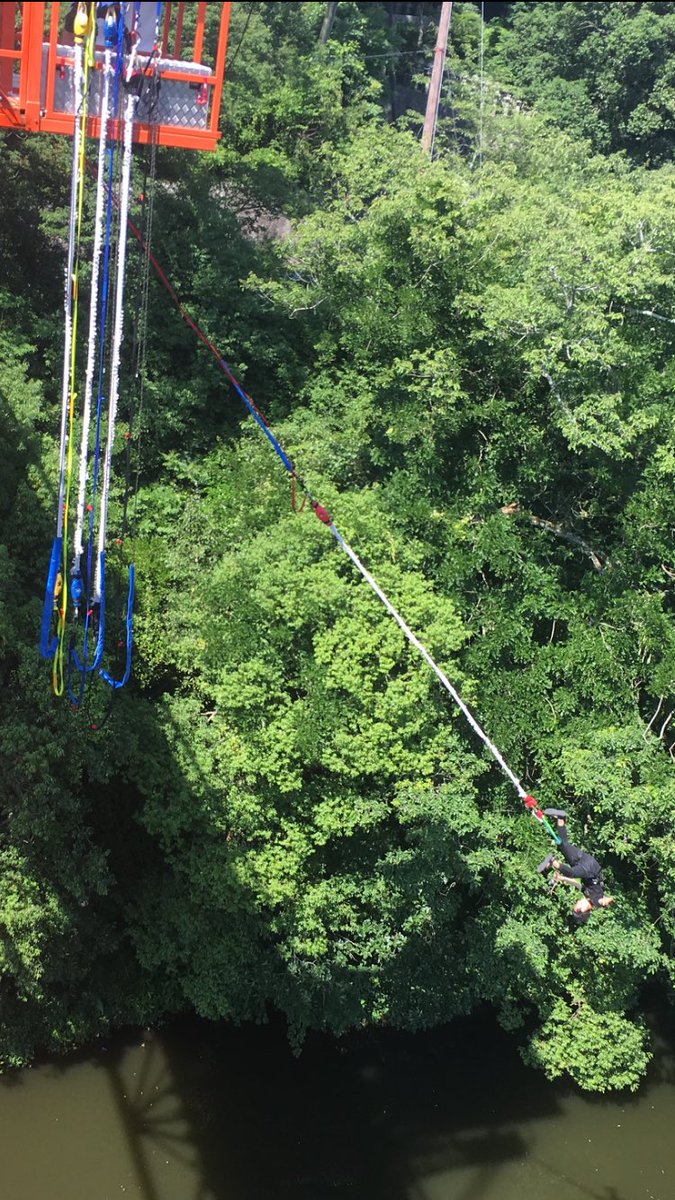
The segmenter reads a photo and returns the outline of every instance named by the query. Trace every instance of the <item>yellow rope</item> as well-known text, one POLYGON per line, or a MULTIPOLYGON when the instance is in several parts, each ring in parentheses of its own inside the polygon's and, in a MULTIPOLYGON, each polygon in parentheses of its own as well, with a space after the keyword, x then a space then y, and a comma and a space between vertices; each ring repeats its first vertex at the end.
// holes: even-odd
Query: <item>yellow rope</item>
POLYGON ((53 662, 52 687, 55 695, 60 696, 64 693, 64 652, 68 606, 68 523, 73 461, 74 426, 76 395, 75 382, 79 296, 79 258, 84 199, 85 157, 85 141, 87 128, 89 71, 93 64, 96 32, 96 22, 93 5, 90 13, 85 4, 80 4, 74 23, 74 33, 76 41, 81 42, 86 35, 82 107, 80 117, 81 134, 78 167, 78 197, 75 262, 71 284, 73 304, 70 379, 71 386, 68 416, 68 436, 66 470, 66 484, 64 505, 61 577, 62 586, 58 611, 57 634, 58 642, 53 662))

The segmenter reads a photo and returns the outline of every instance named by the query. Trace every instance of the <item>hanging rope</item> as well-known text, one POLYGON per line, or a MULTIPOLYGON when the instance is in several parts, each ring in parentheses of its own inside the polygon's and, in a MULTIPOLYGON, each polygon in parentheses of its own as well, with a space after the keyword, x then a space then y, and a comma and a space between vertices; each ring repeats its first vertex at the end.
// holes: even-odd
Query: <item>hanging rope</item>
POLYGON ((482 1, 481 6, 480 54, 479 56, 480 60, 479 68, 480 72, 480 94, 479 117, 479 165, 482 166, 483 156, 484 107, 484 44, 485 22, 485 5, 482 1))
POLYGON ((73 139, 67 257, 66 261, 64 303, 64 347, 61 398, 62 398, 59 454, 59 476, 56 533, 52 549, 43 610, 40 646, 40 654, 45 658, 53 658, 58 645, 58 633, 53 640, 51 634, 53 614, 62 586, 60 572, 63 556, 64 505, 65 501, 68 427, 70 393, 71 345, 73 333, 73 282, 75 266, 78 201, 78 177, 80 157, 83 63, 83 47, 82 36, 77 37, 74 48, 74 59, 75 123, 73 139))
POLYGON ((98 538, 98 550, 93 593, 93 605, 99 608, 99 632, 96 656, 97 664, 102 657, 105 635, 105 559, 113 451, 119 392, 120 361, 124 326, 124 303, 128 213, 129 213, 134 124, 139 95, 132 79, 137 59, 137 30, 139 5, 136 1, 132 32, 132 47, 125 78, 126 90, 123 124, 123 153, 119 203, 120 219, 116 266, 115 305, 112 341, 107 433, 101 491, 98 538))
POLYGON ((73 431, 76 399, 75 384, 79 282, 80 245, 84 197, 84 155, 88 108, 89 69, 93 59, 96 26, 85 4, 80 4, 74 20, 74 65, 75 118, 71 175, 71 194, 65 292, 64 297, 65 322, 57 516, 57 526, 48 575, 41 628, 40 652, 44 658, 53 658, 52 685, 54 693, 60 696, 64 690, 64 648, 68 603, 68 587, 66 554, 73 457, 73 431), (55 637, 51 637, 52 616, 55 607, 57 611, 57 627, 55 637))
POLYGON ((72 573, 72 590, 74 606, 78 609, 82 598, 81 561, 84 550, 83 535, 88 472, 90 426, 94 378, 97 359, 98 303, 101 261, 104 239, 105 169, 106 159, 111 77, 113 73, 111 39, 115 34, 106 15, 104 59, 100 108, 100 127, 92 260, 92 271, 87 358, 81 439, 78 497, 72 573))
MULTIPOLYGON (((106 605, 106 546, 114 439, 119 395, 119 377, 124 324, 124 291, 126 272, 126 230, 130 202, 133 129, 144 88, 150 80, 149 122, 153 127, 150 154, 150 166, 146 173, 144 193, 148 191, 148 176, 154 179, 157 143, 156 130, 158 93, 160 78, 154 65, 158 59, 163 3, 155 5, 155 36, 153 48, 142 70, 137 71, 140 5, 135 1, 130 35, 126 35, 124 17, 126 6, 109 6, 104 25, 106 51, 110 51, 116 40, 117 48, 113 110, 117 116, 126 36, 130 37, 131 51, 125 73, 126 96, 121 124, 123 132, 123 152, 118 199, 114 191, 114 139, 110 139, 108 157, 107 208, 101 308, 98 342, 99 364, 92 498, 86 508, 89 513, 89 531, 87 555, 85 621, 82 659, 78 656, 74 635, 71 644, 68 682, 71 699, 76 706, 82 702, 87 675, 99 668, 105 645, 107 616, 106 605), (101 437, 105 368, 105 347, 110 278, 112 212, 115 206, 120 210, 119 232, 117 244, 114 310, 110 352, 110 380, 107 413, 106 445, 103 460, 96 565, 93 570, 94 533, 101 458, 101 437), (94 658, 89 662, 89 641, 92 624, 98 629, 94 658), (79 688, 75 692, 70 683, 75 670, 80 674, 79 688)), ((142 405, 149 285, 149 264, 144 257, 144 276, 140 285, 140 316, 137 308, 133 351, 134 377, 140 388, 139 409, 142 405)), ((135 586, 135 571, 132 563, 127 596, 126 635, 126 666, 121 680, 115 682, 107 671, 100 674, 114 689, 123 686, 130 674, 135 586)), ((124 539, 131 486, 130 454, 134 414, 132 397, 129 432, 126 436, 126 477, 120 545, 124 539)), ((78 595, 82 599, 81 560, 83 553, 83 535, 79 530, 78 595)), ((102 166, 104 154, 100 144, 96 187, 104 190, 102 166)), ((155 189, 151 188, 146 237, 150 239, 155 189)), ((86 496, 86 440, 84 436, 81 457, 81 482, 84 474, 86 496)), ((94 317, 90 314, 90 330, 95 327, 94 317)))
MULTIPOLYGON (((155 64, 159 58, 159 44, 163 3, 157 3, 155 9, 154 46, 138 76, 133 79, 133 61, 127 76, 127 87, 131 89, 136 102, 131 114, 131 125, 142 99, 148 97, 148 119, 152 127, 150 166, 145 175, 143 207, 148 216, 147 239, 151 237, 151 223, 154 211, 154 178, 156 163, 158 89, 161 83, 155 64), (152 174, 152 203, 146 207, 146 195, 150 174, 152 174)), ((145 362, 147 325, 148 277, 141 289, 141 304, 136 307, 134 333, 135 351, 132 355, 134 374, 128 431, 126 437, 126 475, 121 533, 117 541, 122 546, 126 533, 131 477, 131 445, 134 415, 134 391, 139 385, 141 405, 145 362)), ((100 676, 114 689, 123 688, 130 678, 133 646, 133 620, 135 597, 135 567, 132 561, 129 570, 129 580, 125 624, 125 666, 121 679, 116 679, 106 670, 100 669, 100 676)), ((126 255, 126 238, 128 211, 124 213, 124 166, 120 199, 120 229, 125 228, 124 252, 126 255)), ((135 27, 131 34, 133 40, 138 23, 140 7, 137 2, 135 9, 135 27)), ((108 432, 110 437, 112 414, 109 418, 108 432)), ((115 366, 114 349, 111 376, 115 366)), ((137 456, 137 477, 139 469, 139 460, 137 456)), ((111 386, 111 405, 114 391, 111 386)), ((118 279, 118 302, 120 284, 118 279)))
MULTIPOLYGON (((129 409, 129 427, 126 439, 125 487, 120 535, 124 541, 129 531, 134 542, 135 537, 138 489, 140 472, 140 443, 142 432, 141 424, 145 386, 150 270, 149 257, 141 251, 138 265, 131 359, 133 384, 129 409), (132 492, 134 501, 131 522, 128 511, 132 492), (135 444, 135 474, 132 470, 132 453, 135 444), (138 421, 138 437, 133 436, 138 421)), ((149 145, 145 158, 141 197, 141 236, 143 244, 152 245, 155 203, 158 132, 158 111, 161 77, 157 68, 151 72, 150 68, 159 56, 159 40, 163 5, 159 2, 156 9, 155 38, 154 48, 143 70, 144 89, 142 99, 147 109, 147 121, 150 131, 149 145)))
MULTIPOLYGON (((93 582, 93 562, 101 450, 101 441, 105 390, 106 338, 110 292, 110 266, 113 242, 113 206, 115 174, 115 139, 111 136, 107 141, 107 197, 98 339, 98 362, 97 395, 91 499, 86 506, 88 515, 85 613, 82 656, 80 660, 76 647, 72 644, 69 659, 69 691, 72 702, 77 706, 82 702, 86 677, 98 667, 103 651, 103 641, 105 629, 105 613, 94 607, 92 596, 93 582), (97 623, 98 635, 93 660, 89 663, 89 644, 92 625, 97 623), (72 687, 72 675, 75 670, 80 674, 79 690, 75 694, 72 687)), ((105 48, 116 50, 112 106, 112 115, 116 120, 119 116, 125 52, 125 27, 121 10, 109 9, 104 25, 105 48)), ((96 173, 97 189, 101 182, 100 169, 96 173)))
POLYGON ((100 563, 105 552, 113 451, 119 392, 119 380, 121 353, 124 325, 124 308, 127 226, 129 212, 134 120, 138 97, 136 89, 130 87, 136 56, 134 43, 126 73, 127 94, 125 98, 123 124, 123 154, 119 204, 120 225, 116 261, 115 302, 108 409, 108 421, 101 496, 98 543, 98 560, 94 590, 94 602, 101 604, 103 596, 103 584, 100 563))

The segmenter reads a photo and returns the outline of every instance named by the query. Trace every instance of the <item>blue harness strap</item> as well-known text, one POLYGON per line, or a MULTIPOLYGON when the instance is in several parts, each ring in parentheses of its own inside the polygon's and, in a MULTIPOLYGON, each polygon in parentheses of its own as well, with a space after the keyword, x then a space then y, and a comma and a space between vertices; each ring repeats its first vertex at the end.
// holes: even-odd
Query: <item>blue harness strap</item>
POLYGON ((135 591, 135 565, 131 564, 129 570, 129 585, 127 602, 126 627, 126 661, 124 674, 121 679, 115 680, 104 668, 99 671, 100 676, 114 689, 119 689, 125 686, 130 677, 133 645, 133 622, 135 591))
POLYGON ((63 552, 63 538, 59 536, 54 538, 43 605, 41 628, 40 647, 39 651, 42 658, 53 659, 58 645, 58 635, 50 636, 54 609, 56 601, 56 589, 63 552))

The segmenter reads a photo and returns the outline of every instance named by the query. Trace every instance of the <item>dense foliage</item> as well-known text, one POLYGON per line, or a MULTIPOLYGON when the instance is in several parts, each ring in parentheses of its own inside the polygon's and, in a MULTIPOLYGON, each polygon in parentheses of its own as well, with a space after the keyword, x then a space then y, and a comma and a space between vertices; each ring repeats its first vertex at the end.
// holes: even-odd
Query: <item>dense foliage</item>
MULTIPOLYGON (((209 160, 168 153, 161 158, 154 245, 185 302, 215 337, 277 428, 311 486, 541 801, 570 809, 572 835, 603 859, 616 906, 573 932, 564 888, 549 895, 534 868, 549 846, 405 639, 310 512, 293 513, 283 470, 158 288, 151 300, 136 556, 140 585, 135 682, 112 706, 98 693, 81 713, 53 700, 35 645, 54 509, 63 254, 69 147, 55 139, 0 140, 0 434, 5 451, 0 488, 0 761, 4 783, 0 832, 1 1059, 26 1062, 39 1046, 65 1047, 111 1025, 190 1008, 212 1018, 263 1019, 269 1004, 286 1013, 294 1040, 309 1026, 341 1032, 362 1024, 423 1028, 489 1002, 520 1038, 528 1061, 594 1090, 637 1085, 650 1055, 640 1005, 646 978, 675 986, 673 513, 675 509, 674 338, 675 174, 595 155, 560 104, 559 122, 502 101, 499 84, 525 78, 491 78, 479 97, 471 78, 481 26, 475 6, 458 5, 463 112, 440 125, 435 161, 427 162, 413 133, 385 121, 405 51, 433 44, 433 29, 413 33, 384 5, 341 3, 331 41, 318 46, 323 4, 236 5, 222 147, 209 160)), ((650 36, 669 37, 669 5, 514 5, 513 27, 537 42, 563 10, 601 10, 621 43, 620 9, 651 8, 650 36)), ((508 29, 494 63, 516 62, 508 29)), ((619 52, 601 65, 622 88, 619 52)), ((626 126, 627 150, 644 159, 636 133, 626 126)))
POLYGON ((669 2, 637 2, 609 3, 601 2, 521 3, 511 4, 509 17, 498 31, 491 30, 489 64, 501 82, 512 85, 520 97, 546 113, 570 133, 589 138, 597 150, 607 152, 623 151, 635 161, 653 166, 670 162, 675 128, 674 86, 675 12, 669 2))

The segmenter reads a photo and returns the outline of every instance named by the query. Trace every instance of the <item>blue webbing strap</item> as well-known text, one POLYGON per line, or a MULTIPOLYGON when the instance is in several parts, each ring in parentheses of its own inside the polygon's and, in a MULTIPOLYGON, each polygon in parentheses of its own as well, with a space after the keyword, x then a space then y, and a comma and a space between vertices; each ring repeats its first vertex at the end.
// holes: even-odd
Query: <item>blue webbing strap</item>
POLYGON ((133 644, 133 620, 135 589, 135 565, 131 564, 129 570, 129 586, 127 603, 126 628, 126 662, 123 677, 119 680, 114 680, 108 672, 103 669, 99 671, 100 676, 114 689, 120 689, 127 683, 130 676, 133 644))
POLYGON ((287 470, 294 476, 295 470, 291 461, 265 421, 260 412, 236 380, 226 361, 221 358, 221 365, 226 372, 234 388, 278 455, 287 470))
POLYGON ((63 538, 58 536, 54 539, 48 574, 43 607, 39 653, 42 658, 53 659, 58 645, 58 635, 56 634, 50 639, 51 626, 56 598, 56 586, 63 553, 63 538))

